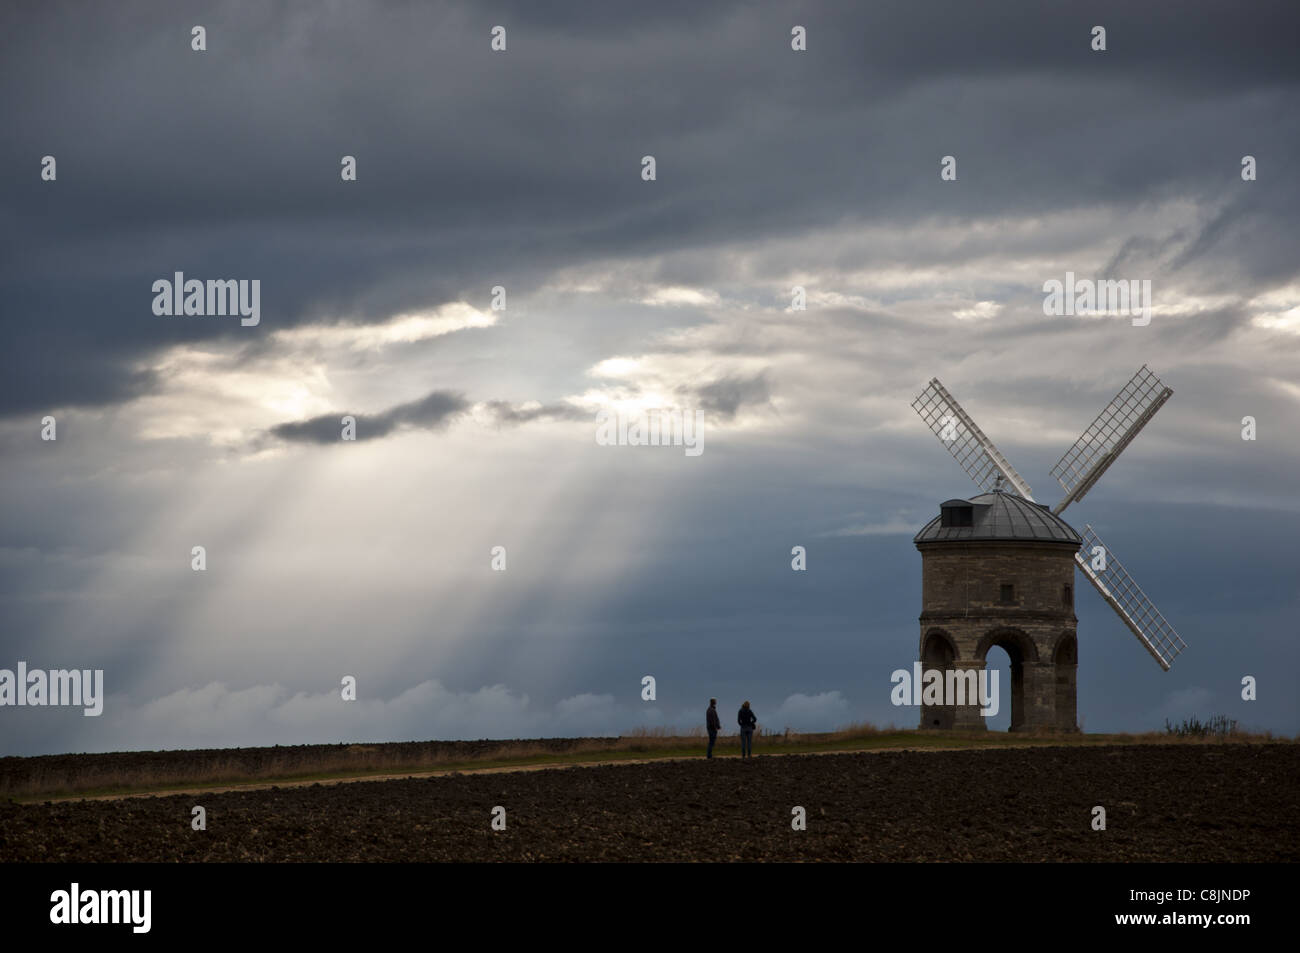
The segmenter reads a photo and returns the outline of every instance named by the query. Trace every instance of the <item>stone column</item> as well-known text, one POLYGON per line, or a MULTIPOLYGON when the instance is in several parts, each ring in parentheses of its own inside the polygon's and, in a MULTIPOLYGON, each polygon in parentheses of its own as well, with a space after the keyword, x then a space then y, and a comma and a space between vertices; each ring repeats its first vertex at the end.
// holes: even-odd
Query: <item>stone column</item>
POLYGON ((1024 720, 1022 726, 1024 730, 1046 729, 1053 730, 1057 728, 1056 703, 1055 664, 1049 661, 1024 662, 1024 720))
POLYGON ((1077 663, 1059 662, 1054 667, 1054 672, 1056 707, 1056 725, 1059 730, 1071 732, 1078 732, 1077 717, 1077 663))
MULTIPOLYGON (((987 726, 979 704, 977 693, 974 704, 963 705, 954 707, 955 716, 954 727, 960 729, 982 731, 987 731, 987 726)), ((962 660, 953 662, 952 668, 960 672, 974 671, 976 680, 976 690, 978 694, 978 680, 986 665, 985 660, 962 660)), ((963 678, 970 678, 963 674, 963 678)))

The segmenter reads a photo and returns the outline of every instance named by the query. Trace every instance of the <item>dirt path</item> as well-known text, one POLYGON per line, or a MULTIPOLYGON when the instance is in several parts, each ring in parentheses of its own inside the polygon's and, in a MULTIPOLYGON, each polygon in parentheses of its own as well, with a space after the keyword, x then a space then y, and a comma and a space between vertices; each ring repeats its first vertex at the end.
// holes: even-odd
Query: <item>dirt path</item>
MULTIPOLYGON (((495 766, 479 768, 441 769, 306 780, 272 780, 245 783, 199 786, 141 792, 100 795, 70 795, 22 799, 23 803, 55 803, 73 801, 108 801, 181 795, 210 794, 307 787, 314 785, 333 785, 358 782, 403 780, 447 776, 530 772, 559 769, 683 762, 702 760, 702 755, 687 757, 670 757, 495 766)), ((799 752, 781 752, 757 755, 756 758, 772 758, 796 755, 831 755, 876 754, 891 752, 938 752, 992 750, 1027 747, 1020 745, 988 745, 957 747, 890 747, 799 752)), ((719 756, 718 761, 740 761, 739 756, 719 756)))

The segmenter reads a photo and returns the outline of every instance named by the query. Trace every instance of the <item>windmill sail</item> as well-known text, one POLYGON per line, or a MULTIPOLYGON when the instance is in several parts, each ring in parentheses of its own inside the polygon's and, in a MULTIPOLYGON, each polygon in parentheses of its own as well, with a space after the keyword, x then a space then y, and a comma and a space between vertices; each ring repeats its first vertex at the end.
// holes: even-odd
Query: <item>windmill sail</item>
POLYGON ((1033 497, 1029 486, 938 380, 934 378, 911 405, 918 414, 980 488, 987 493, 1000 486, 999 476, 1021 496, 1032 502, 1033 497))
POLYGON ((1144 364, 1066 453, 1051 471, 1067 494, 1052 511, 1058 515, 1072 502, 1083 498, 1104 472, 1173 393, 1144 364))
POLYGON ((1084 574, 1163 669, 1168 671, 1174 659, 1186 646, 1176 632, 1092 529, 1090 525, 1085 525, 1082 546, 1075 559, 1084 574), (1100 567, 1094 570, 1094 561, 1100 567))

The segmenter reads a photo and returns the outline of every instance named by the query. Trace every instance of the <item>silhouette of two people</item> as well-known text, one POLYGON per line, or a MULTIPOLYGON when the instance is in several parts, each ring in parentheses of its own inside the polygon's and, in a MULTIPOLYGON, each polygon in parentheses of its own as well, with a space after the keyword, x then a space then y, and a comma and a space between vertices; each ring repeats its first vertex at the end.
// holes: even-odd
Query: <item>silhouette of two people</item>
MULTIPOLYGON (((754 731, 757 725, 757 718, 750 706, 750 701, 745 701, 738 713, 742 752, 742 758, 752 757, 752 740, 754 731)), ((708 734, 708 745, 705 757, 711 759, 721 723, 716 707, 717 698, 711 699, 706 714, 706 727, 708 734)))

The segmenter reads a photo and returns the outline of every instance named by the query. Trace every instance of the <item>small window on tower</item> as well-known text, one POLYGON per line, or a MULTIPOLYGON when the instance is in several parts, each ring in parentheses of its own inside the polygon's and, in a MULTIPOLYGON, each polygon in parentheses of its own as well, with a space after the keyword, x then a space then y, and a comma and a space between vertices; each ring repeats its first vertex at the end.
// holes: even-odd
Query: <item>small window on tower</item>
POLYGON ((941 512, 941 527, 973 527, 973 507, 969 505, 951 505, 942 507, 941 512))
POLYGON ((1002 584, 1000 587, 1000 602, 1004 604, 1013 603, 1015 600, 1013 584, 1002 584))
POLYGON ((1072 606, 1072 584, 1065 584, 1063 588, 1063 605, 1067 607, 1072 606))

